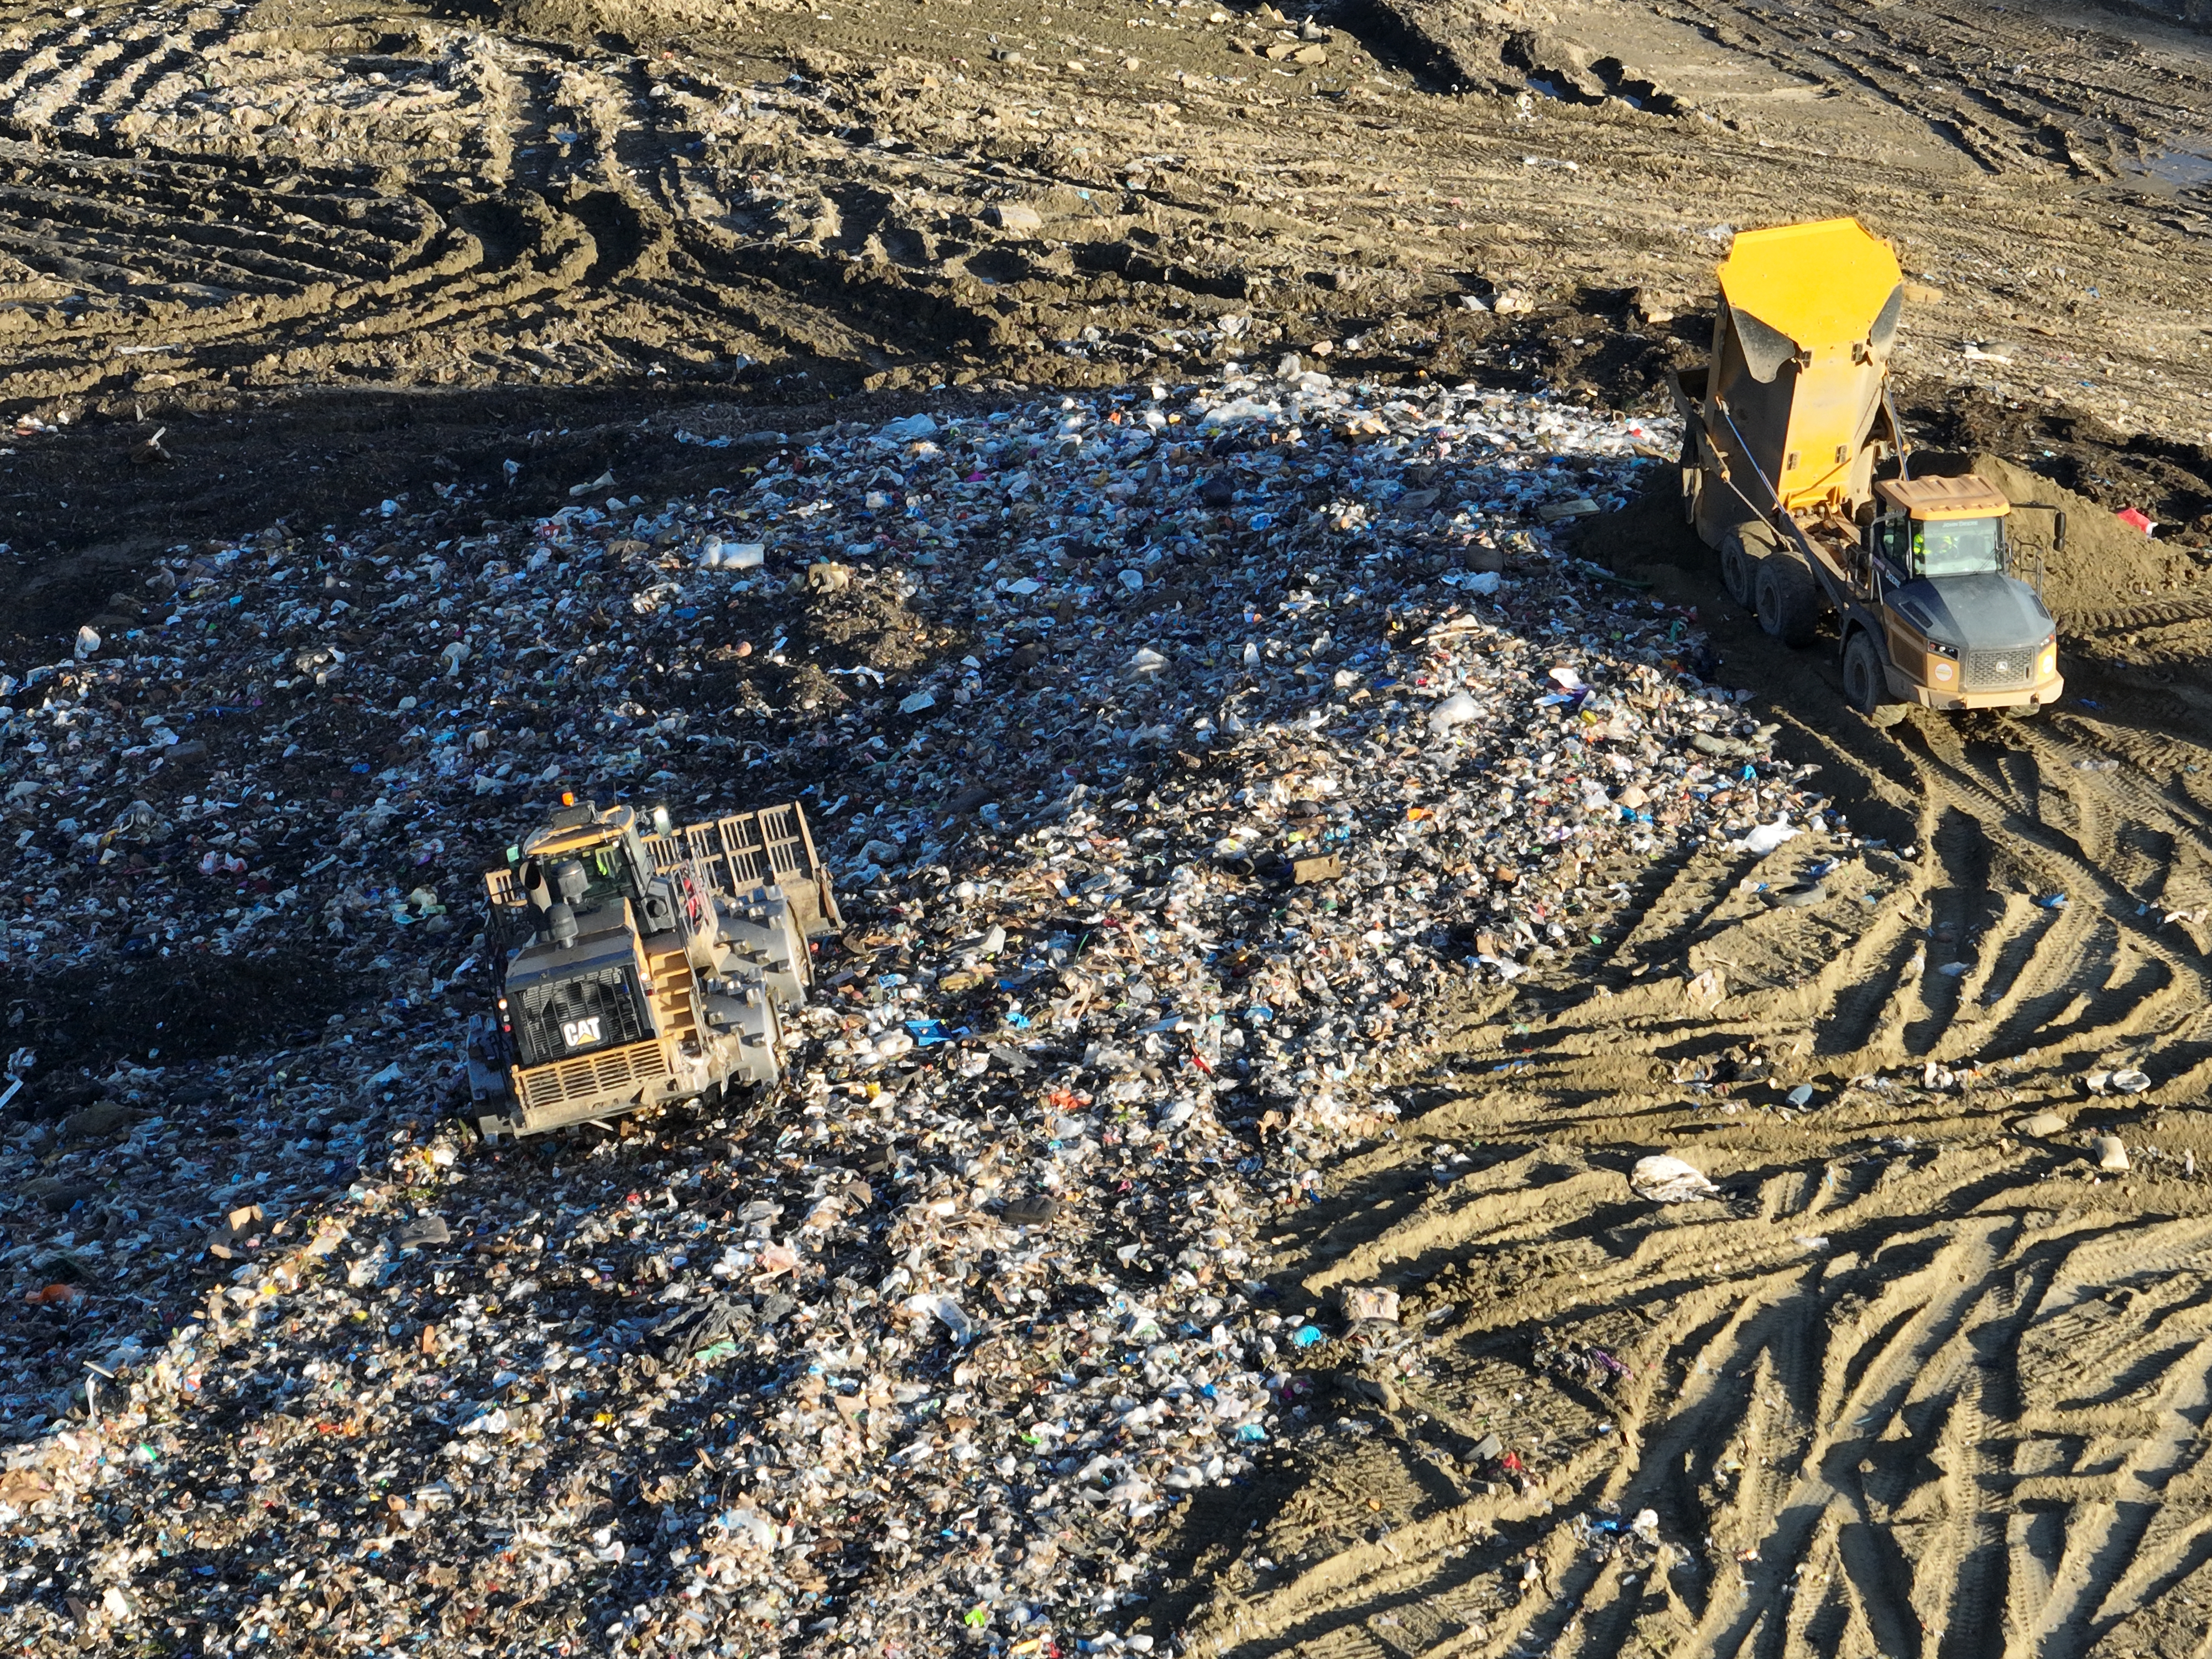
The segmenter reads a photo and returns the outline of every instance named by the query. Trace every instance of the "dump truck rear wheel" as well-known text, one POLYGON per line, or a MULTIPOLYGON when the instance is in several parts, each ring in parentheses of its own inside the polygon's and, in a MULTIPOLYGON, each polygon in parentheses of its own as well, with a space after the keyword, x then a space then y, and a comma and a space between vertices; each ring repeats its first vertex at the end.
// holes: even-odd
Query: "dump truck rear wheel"
POLYGON ((1863 629, 1853 633, 1843 656, 1843 676, 1845 697, 1855 708, 1870 719, 1877 719, 1887 705, 1887 682, 1882 654, 1875 641, 1863 629))
POLYGON ((1801 558, 1779 551, 1760 561, 1755 578, 1756 608, 1762 629, 1791 647, 1802 647, 1812 640, 1820 613, 1820 594, 1811 573, 1801 558))
POLYGON ((1767 550, 1761 544, 1747 537, 1741 526, 1735 526, 1723 532, 1719 550, 1723 582, 1731 598, 1748 609, 1755 606, 1757 574, 1767 550))

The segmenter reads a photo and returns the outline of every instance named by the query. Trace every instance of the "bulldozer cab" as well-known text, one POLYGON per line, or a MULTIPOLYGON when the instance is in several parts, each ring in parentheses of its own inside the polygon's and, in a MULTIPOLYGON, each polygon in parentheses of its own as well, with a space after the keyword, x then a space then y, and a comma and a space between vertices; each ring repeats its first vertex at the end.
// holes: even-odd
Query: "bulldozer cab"
POLYGON ((2004 526, 2011 507, 2003 495, 1978 477, 1971 476, 1877 482, 1874 488, 1881 508, 1868 528, 1869 548, 1888 584, 1898 586, 1913 580, 2009 574, 2009 555, 2004 526))
POLYGON ((641 885, 636 866, 619 841, 536 855, 524 860, 517 875, 526 894, 548 889, 580 911, 625 898, 635 900, 641 896, 641 885))
POLYGON ((595 909, 616 898, 637 898, 637 871, 617 842, 595 848, 577 848, 574 852, 528 859, 522 866, 522 891, 551 886, 579 909, 595 909), (581 871, 581 881, 574 873, 581 871))
POLYGON ((678 928, 690 940, 703 936, 716 896, 735 900, 771 889, 790 904, 801 936, 809 938, 842 927, 827 869, 817 857, 801 810, 793 804, 678 828, 654 808, 645 834, 630 807, 598 808, 587 803, 566 805, 508 852, 507 864, 485 872, 493 937, 502 953, 520 950, 550 925, 556 939, 594 910, 629 906, 640 932, 651 936, 678 928))
POLYGON ((637 830, 634 813, 626 805, 601 810, 586 804, 564 807, 509 852, 507 869, 486 872, 496 931, 502 949, 519 949, 543 930, 556 941, 570 937, 584 921, 599 912, 629 913, 641 932, 650 934, 679 927, 687 915, 695 924, 699 917, 688 884, 663 877, 637 830))

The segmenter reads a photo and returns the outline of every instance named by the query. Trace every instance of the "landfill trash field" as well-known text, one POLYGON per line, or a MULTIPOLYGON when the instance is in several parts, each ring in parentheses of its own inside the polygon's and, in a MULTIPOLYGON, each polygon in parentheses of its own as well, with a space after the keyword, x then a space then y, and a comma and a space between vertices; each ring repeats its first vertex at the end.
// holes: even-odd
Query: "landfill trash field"
POLYGON ((2003 1340, 2015 1402, 1977 1419, 2131 1433, 2158 1409, 2076 1397, 2126 1330, 2089 1310, 2187 1293, 2189 1207, 2205 915, 2119 906, 2117 877, 2050 841, 1996 852, 1980 819, 2006 776, 1929 719, 1919 817, 1879 790, 1882 740, 1768 717, 1665 574, 1617 573, 1574 550, 1577 522, 1634 523, 1671 432, 1535 394, 1343 385, 1286 359, 1262 371, 728 443, 734 488, 651 504, 605 480, 533 523, 486 520, 496 484, 155 561, 145 614, 11 680, 9 798, 27 823, 8 941, 22 1088, 10 1144, 12 1639, 468 1644, 1275 1646, 1380 1599, 1407 1628, 1558 1639, 1569 1621, 1680 1635, 1756 1613, 1755 1556, 1826 1560, 1838 1618, 1903 1616, 1844 1565, 1851 1534, 1796 1489, 1860 1434, 1900 1509, 1929 1489, 1918 1444, 1984 1387, 1975 1343, 2003 1340), (799 799, 840 879, 847 927, 823 951, 786 1089, 490 1150, 464 1130, 460 1021, 490 994, 475 871, 567 792, 690 806, 799 799), (2080 1188, 2131 1166, 2155 1198, 2080 1188))
POLYGON ((0 804, 12 860, 0 896, 0 1633, 21 1653, 1153 1655, 2196 1653, 2212 1594, 2202 1469, 2212 917, 2207 377, 2200 349, 2212 46, 2177 20, 1996 7, 1063 5, 331 7, 252 4, 27 10, 0 32, 0 804), (1898 365, 1905 425, 2008 493, 2063 507, 2071 539, 2046 570, 2068 690, 2037 720, 1915 714, 1880 732, 1844 707, 1832 635, 1793 653, 1759 633, 1682 521, 1664 378, 1711 341, 1711 272, 1736 228, 1848 212, 1896 241, 1909 282, 1898 365), (488 1146, 472 1133, 465 1029, 496 994, 483 878, 568 796, 696 821, 797 802, 837 890, 778 1086, 488 1146))

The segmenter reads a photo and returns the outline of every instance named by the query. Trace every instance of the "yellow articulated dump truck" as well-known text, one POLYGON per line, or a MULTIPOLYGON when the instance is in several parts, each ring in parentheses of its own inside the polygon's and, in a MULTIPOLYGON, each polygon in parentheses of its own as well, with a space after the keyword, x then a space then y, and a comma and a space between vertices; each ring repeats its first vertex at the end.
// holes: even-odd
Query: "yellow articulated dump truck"
POLYGON ((676 829, 660 810, 642 828, 629 807, 599 808, 564 796, 564 805, 485 876, 491 917, 488 939, 500 978, 498 1012, 471 1021, 466 1054, 477 1128, 489 1140, 529 1135, 654 1105, 715 1097, 732 1087, 774 1085, 783 1073, 783 1017, 803 1006, 812 980, 811 937, 842 925, 827 869, 817 859, 802 811, 795 803, 676 829))
MULTIPOLYGON (((1680 477, 1686 520, 1720 556, 1722 579, 1733 599, 1755 611, 1764 631, 1793 646, 1805 645, 1833 617, 1847 698, 1865 714, 1884 724, 1912 703, 1936 709, 2035 710, 2060 696, 2055 621, 2039 597, 2041 572, 2017 569, 2006 525, 2013 512, 2045 505, 2013 501, 1978 477, 1917 477, 1890 392, 1890 360, 1905 301, 1902 274, 1891 246, 1848 217, 1741 234, 1718 270, 1720 291, 1711 364, 1669 375, 1669 387, 1686 428, 1680 477)), ((2052 545, 2063 548, 2063 514, 2053 527, 2052 545)))

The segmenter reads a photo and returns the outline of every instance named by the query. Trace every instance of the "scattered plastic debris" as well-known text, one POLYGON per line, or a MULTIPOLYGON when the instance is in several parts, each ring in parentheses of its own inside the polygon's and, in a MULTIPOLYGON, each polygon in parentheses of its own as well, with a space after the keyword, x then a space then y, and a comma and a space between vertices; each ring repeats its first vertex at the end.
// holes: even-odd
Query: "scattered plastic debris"
POLYGON ((1658 1203, 1673 1204, 1717 1199, 1721 1195, 1719 1188, 1693 1166, 1679 1158, 1665 1155, 1651 1155, 1639 1160, 1630 1174, 1630 1187, 1639 1196, 1658 1203))
MULTIPOLYGON (((1528 447, 1574 460, 1574 511, 1625 500, 1656 433, 1534 395, 1343 384, 1302 365, 1294 378, 1093 394, 738 439, 726 489, 648 504, 604 473, 543 520, 502 520, 505 480, 176 554, 88 624, 99 645, 18 672, 0 718, 15 879, 0 912, 0 968, 134 987, 128 1036, 40 1012, 78 1058, 9 1065, 13 1292, 39 1330, 0 1398, 19 1466, 1 1498, 45 1575, 189 1531, 192 1549, 366 1562, 403 1547, 423 1577, 271 1577, 265 1620, 298 1631, 349 1596, 356 1630, 419 1620, 429 1583, 465 1626, 495 1589, 589 1645, 932 1644, 960 1626, 1056 1645, 1118 1640, 1146 1547, 1188 1494, 1248 1479, 1256 1449, 1313 1431, 1301 1365, 1340 1343, 1413 1365, 1392 1289, 1354 1287, 1336 1337, 1249 1276, 1261 1233, 1323 1198, 1328 1155, 1395 1119, 1382 1065, 1432 1042, 1444 998, 1570 955, 1608 923, 1579 871, 1594 856, 1849 830, 1769 751, 1771 734, 1718 686, 1696 620, 1564 555, 1539 511, 1561 488, 1528 447), (477 873, 565 792, 693 811, 799 796, 835 870, 848 926, 823 951, 786 1091, 491 1151, 460 1132, 465 1024, 491 982, 477 873), (86 1361, 99 1372, 100 1437, 87 1434, 86 1361)), ((185 1579, 159 1615, 251 1633, 211 1581, 185 1579)), ((1633 1184, 1665 1202, 1718 1195, 1689 1165, 1647 1158, 1633 1184)), ((670 441, 720 450, 696 410, 670 441)))

